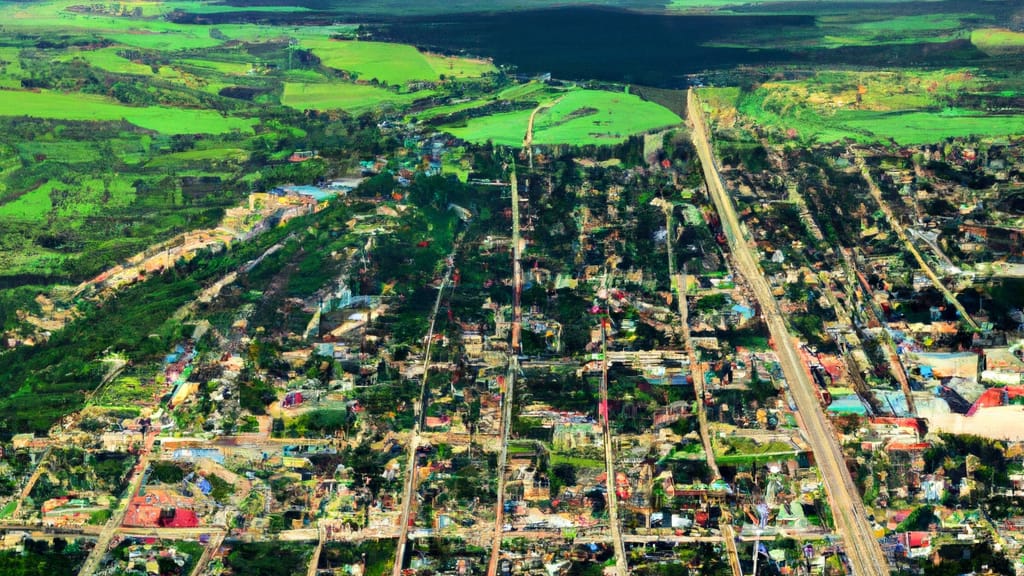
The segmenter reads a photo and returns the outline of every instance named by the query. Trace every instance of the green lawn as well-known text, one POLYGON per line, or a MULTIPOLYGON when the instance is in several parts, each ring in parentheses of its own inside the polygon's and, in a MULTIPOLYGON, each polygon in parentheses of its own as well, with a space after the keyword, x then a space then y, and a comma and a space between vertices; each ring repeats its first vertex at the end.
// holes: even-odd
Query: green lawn
POLYGON ((69 94, 46 91, 0 91, 0 115, 75 120, 109 121, 124 120, 139 127, 167 134, 218 134, 239 130, 249 132, 258 121, 252 119, 225 117, 215 111, 179 109, 162 107, 130 107, 102 97, 82 94, 69 94))
POLYGON ((377 80, 392 85, 396 84, 403 85, 412 81, 438 81, 442 75, 446 77, 478 77, 495 69, 490 62, 422 53, 413 46, 408 45, 366 41, 321 39, 309 38, 301 41, 303 47, 310 48, 325 66, 354 73, 362 80, 377 80))
MULTIPOLYGON (((657 104, 645 101, 632 94, 595 90, 575 90, 564 94, 556 105, 539 113, 535 121, 534 144, 570 144, 579 145, 620 143, 631 135, 682 123, 681 119, 672 112, 657 104)), ((470 119, 465 125, 445 127, 448 131, 469 141, 484 142, 489 140, 502 145, 517 146, 522 144, 530 114, 528 110, 470 119)))
POLYGON ((433 92, 425 91, 401 94, 373 86, 341 82, 319 83, 293 82, 285 82, 282 104, 298 109, 332 110, 338 109, 356 113, 387 104, 397 106, 406 105, 417 99, 431 96, 433 92))

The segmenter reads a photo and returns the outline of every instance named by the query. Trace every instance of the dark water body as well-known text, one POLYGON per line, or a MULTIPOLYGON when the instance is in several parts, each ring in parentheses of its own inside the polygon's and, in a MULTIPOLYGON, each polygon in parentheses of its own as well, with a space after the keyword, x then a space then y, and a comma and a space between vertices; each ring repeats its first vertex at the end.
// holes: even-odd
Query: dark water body
POLYGON ((493 57, 497 63, 516 65, 522 74, 548 73, 562 79, 591 79, 634 83, 664 87, 683 87, 687 74, 746 65, 795 62, 802 58, 788 51, 704 47, 705 44, 728 35, 733 37, 746 31, 754 32, 770 27, 782 33, 816 26, 812 16, 670 16, 597 8, 560 8, 545 10, 429 17, 396 20, 384 25, 370 26, 374 37, 450 51, 461 51, 493 57))

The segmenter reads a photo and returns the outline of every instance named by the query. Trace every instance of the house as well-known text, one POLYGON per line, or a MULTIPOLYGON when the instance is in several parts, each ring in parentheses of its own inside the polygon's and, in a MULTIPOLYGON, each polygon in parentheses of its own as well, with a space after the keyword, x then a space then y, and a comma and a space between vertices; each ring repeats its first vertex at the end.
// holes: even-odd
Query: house
POLYGON ((920 531, 907 532, 896 534, 898 544, 902 546, 905 554, 909 558, 918 558, 927 557, 931 554, 932 550, 929 533, 920 531))

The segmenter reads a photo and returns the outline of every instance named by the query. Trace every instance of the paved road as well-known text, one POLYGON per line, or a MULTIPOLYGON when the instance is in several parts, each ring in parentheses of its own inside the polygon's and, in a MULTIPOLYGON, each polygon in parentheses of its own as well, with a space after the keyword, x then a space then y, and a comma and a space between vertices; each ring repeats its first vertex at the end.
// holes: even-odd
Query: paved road
POLYGON ((504 508, 508 442, 512 419, 512 411, 516 378, 519 371, 518 356, 519 350, 518 342, 521 326, 521 297, 522 281, 519 215, 519 198, 514 159, 512 160, 510 177, 513 218, 512 226, 513 266, 513 316, 512 345, 508 360, 505 388, 502 398, 502 413, 500 427, 501 444, 497 468, 498 478, 495 527, 488 569, 488 576, 495 576, 498 570, 504 522, 504 508))
MULTIPOLYGON (((675 290, 676 301, 680 318, 680 332, 687 355, 697 401, 697 409, 699 428, 707 463, 713 475, 713 479, 721 479, 721 474, 716 462, 705 408, 704 372, 693 347, 688 324, 688 310, 686 298, 685 274, 676 274, 674 250, 672 241, 673 233, 672 213, 675 206, 670 204, 665 208, 666 218, 668 266, 672 285, 675 290)), ((727 519, 720 524, 726 536, 725 541, 730 565, 734 576, 742 576, 742 569, 739 562, 738 552, 732 537, 733 530, 727 519)))
POLYGON ((199 576, 205 568, 207 563, 211 560, 213 556, 220 547, 227 533, 223 530, 219 530, 214 533, 212 537, 206 545, 202 554, 191 572, 191 576, 199 576))
POLYGON ((406 476, 398 541, 395 564, 393 570, 393 576, 400 576, 404 563, 405 551, 408 535, 412 504, 416 497, 416 484, 415 479, 417 458, 416 453, 419 443, 425 409, 426 396, 430 365, 430 354, 434 333, 437 315, 445 290, 450 284, 452 274, 454 267, 454 261, 459 242, 457 237, 452 252, 447 259, 446 270, 439 287, 437 297, 430 316, 430 322, 424 352, 424 368, 419 395, 419 399, 414 405, 414 427, 407 446, 408 456, 406 468, 406 476))
MULTIPOLYGON (((130 504, 131 500, 138 491, 145 475, 149 460, 148 451, 143 453, 137 465, 133 470, 133 474, 126 492, 126 497, 118 502, 118 506, 100 534, 95 547, 87 558, 79 572, 80 576, 89 576, 95 573, 113 538, 120 528, 130 504)), ((151 445, 151 441, 144 443, 147 447, 151 445)))
POLYGON ((837 531, 844 537, 847 555, 859 576, 887 576, 889 572, 887 563, 868 524, 863 504, 848 472, 842 452, 823 414, 809 373, 802 362, 785 324, 783 317, 748 243, 744 237, 732 200, 725 191, 709 141, 709 134, 696 93, 691 89, 688 96, 688 116, 693 128, 692 137, 703 167, 706 183, 722 222, 738 272, 745 277, 760 305, 777 350, 779 360, 798 410, 798 418, 806 432, 829 495, 837 531))
POLYGON ((887 220, 908 251, 913 255, 919 266, 932 283, 945 297, 948 302, 955 307, 960 314, 962 319, 975 331, 979 331, 980 327, 974 320, 952 292, 944 285, 918 251, 888 204, 883 199, 879 188, 875 182, 862 156, 857 155, 856 161, 861 170, 862 175, 868 185, 870 192, 885 215, 887 220))
POLYGON ((629 572, 623 539, 620 529, 616 488, 616 480, 608 408, 608 356, 606 334, 608 316, 601 316, 602 374, 600 386, 600 395, 601 409, 599 410, 602 429, 605 455, 607 502, 609 517, 609 523, 615 555, 615 565, 618 576, 626 576, 629 572))

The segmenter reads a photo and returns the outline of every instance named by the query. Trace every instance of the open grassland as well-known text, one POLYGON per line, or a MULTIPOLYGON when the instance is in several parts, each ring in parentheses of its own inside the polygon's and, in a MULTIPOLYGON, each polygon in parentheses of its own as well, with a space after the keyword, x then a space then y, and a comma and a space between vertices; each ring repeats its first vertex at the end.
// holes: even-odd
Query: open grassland
MULTIPOLYGON (((620 143, 631 135, 681 123, 680 117, 658 104, 645 101, 632 94, 594 90, 573 90, 562 95, 556 104, 538 114, 535 120, 533 141, 538 144, 568 144, 583 145, 620 143)), ((477 142, 492 141, 497 144, 516 146, 522 143, 530 114, 529 109, 471 119, 462 126, 450 126, 445 129, 464 139, 477 142)))
POLYGON ((1006 116, 987 116, 980 112, 945 110, 938 112, 874 113, 868 112, 860 113, 849 111, 837 115, 835 119, 839 127, 847 127, 854 132, 861 132, 882 140, 890 139, 901 145, 920 144, 938 142, 946 138, 974 136, 978 137, 1019 136, 1024 135, 1024 115, 1006 116))
POLYGON ((429 108, 409 115, 419 120, 423 121, 478 108, 491 104, 504 101, 515 102, 531 102, 535 103, 542 100, 549 100, 557 97, 557 91, 540 82, 533 81, 514 85, 498 92, 492 96, 480 98, 468 98, 448 104, 429 108))
POLYGON ((105 209, 126 207, 135 200, 135 192, 129 180, 116 177, 104 180, 100 178, 85 179, 70 186, 54 179, 20 196, 12 202, 0 204, 0 218, 26 220, 42 220, 53 212, 57 216, 68 217, 94 215, 105 209))
POLYGON ((314 39, 302 40, 303 47, 309 48, 320 58, 323 65, 355 74, 359 79, 368 80, 375 79, 382 83, 402 85, 415 81, 439 81, 441 77, 450 78, 478 77, 495 69, 488 61, 452 57, 423 53, 413 46, 369 41, 314 39))
POLYGON ((990 55, 1019 54, 1024 53, 1024 33, 998 28, 988 28, 971 31, 971 41, 977 48, 990 55))
POLYGON ((193 110, 159 107, 129 107, 101 97, 82 94, 68 94, 45 91, 34 92, 5 90, 0 92, 0 116, 25 116, 52 119, 111 121, 124 120, 139 127, 167 134, 219 134, 236 130, 250 131, 258 120, 223 116, 217 112, 209 110, 193 110))
POLYGON ((250 63, 188 58, 180 60, 181 64, 215 71, 221 74, 240 76, 246 75, 252 68, 250 63))
MULTIPOLYGON (((894 142, 901 145, 935 142, 951 137, 981 136, 1004 137, 1024 134, 1024 116, 1012 114, 995 114, 956 105, 957 98, 973 94, 986 94, 992 81, 969 70, 947 70, 922 72, 822 72, 807 80, 767 82, 748 92, 733 88, 701 89, 705 104, 719 128, 728 129, 756 124, 769 130, 775 137, 825 142, 847 139, 864 142, 894 142)), ((997 96, 987 95, 985 99, 995 103, 997 96)))
POLYGON ((60 57, 57 61, 69 61, 77 59, 83 60, 93 67, 120 74, 128 74, 153 77, 155 75, 165 78, 171 79, 179 77, 178 73, 168 66, 156 66, 158 72, 154 72, 153 67, 126 59, 118 54, 121 49, 114 47, 110 47, 94 50, 79 50, 69 51, 60 57))
POLYGON ((367 85, 344 82, 322 82, 318 83, 296 82, 285 82, 283 95, 281 100, 284 105, 301 110, 307 109, 322 110, 342 110, 352 113, 356 113, 385 105, 396 106, 410 103, 415 99, 429 97, 432 93, 428 91, 400 94, 383 88, 367 85))

